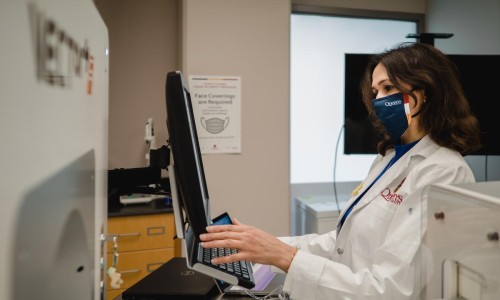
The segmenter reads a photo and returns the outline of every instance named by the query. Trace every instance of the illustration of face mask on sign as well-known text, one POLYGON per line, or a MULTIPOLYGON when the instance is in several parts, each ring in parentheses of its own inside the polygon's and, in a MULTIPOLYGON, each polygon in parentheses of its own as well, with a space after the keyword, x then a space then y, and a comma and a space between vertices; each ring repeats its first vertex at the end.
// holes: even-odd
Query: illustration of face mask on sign
POLYGON ((207 120, 203 117, 202 116, 201 121, 202 125, 208 132, 213 134, 217 134, 221 132, 228 126, 229 122, 229 117, 227 117, 223 120, 219 118, 212 118, 207 120))
POLYGON ((377 118, 381 121, 389 134, 394 144, 399 144, 401 136, 405 133, 411 122, 412 116, 410 115, 409 100, 409 95, 398 93, 381 98, 372 100, 372 101, 377 118))

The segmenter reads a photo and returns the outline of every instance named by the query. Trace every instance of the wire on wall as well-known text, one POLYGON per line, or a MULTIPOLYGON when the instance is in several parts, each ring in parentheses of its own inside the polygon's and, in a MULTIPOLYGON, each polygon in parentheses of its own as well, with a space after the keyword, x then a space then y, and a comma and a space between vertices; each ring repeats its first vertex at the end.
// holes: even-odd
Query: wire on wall
POLYGON ((338 152, 338 148, 340 140, 341 137, 344 129, 344 125, 342 125, 339 132, 337 139, 335 150, 334 158, 333 175, 333 184, 334 196, 337 208, 337 209, 340 213, 340 207, 338 199, 337 191, 336 186, 336 167, 338 152))
POLYGON ((488 167, 487 169, 488 165, 488 155, 485 155, 485 169, 484 167, 485 171, 485 181, 488 181, 488 173, 487 171, 488 167))

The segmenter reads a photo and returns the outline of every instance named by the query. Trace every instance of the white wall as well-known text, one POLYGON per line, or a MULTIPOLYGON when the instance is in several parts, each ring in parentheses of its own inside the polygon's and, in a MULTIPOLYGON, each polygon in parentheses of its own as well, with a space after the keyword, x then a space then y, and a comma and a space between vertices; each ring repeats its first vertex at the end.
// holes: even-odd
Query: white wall
MULTIPOLYGON (((435 46, 447 53, 456 54, 500 54, 500 1, 496 0, 430 0, 427 4, 427 15, 426 22, 427 32, 442 33, 452 33, 455 35, 449 39, 436 39, 435 46)), ((477 181, 483 181, 486 179, 489 181, 500 180, 500 156, 469 156, 465 158, 473 170, 477 181)), ((492 104, 497 103, 500 99, 496 90, 491 90, 491 100, 492 104)))

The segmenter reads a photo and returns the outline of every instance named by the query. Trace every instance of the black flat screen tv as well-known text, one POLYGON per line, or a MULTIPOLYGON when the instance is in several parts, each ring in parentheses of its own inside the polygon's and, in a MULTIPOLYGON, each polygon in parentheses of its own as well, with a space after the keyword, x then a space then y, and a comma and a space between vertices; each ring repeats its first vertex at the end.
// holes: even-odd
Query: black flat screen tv
MULTIPOLYGON (((500 97, 496 91, 497 84, 500 84, 500 55, 463 55, 454 54, 449 56, 459 69, 461 81, 473 112, 479 120, 482 133, 481 142, 483 147, 471 155, 500 155, 500 141, 497 137, 500 126, 497 122, 498 112, 493 108, 494 104, 499 102, 500 97)), ((344 130, 344 154, 376 154, 376 146, 379 138, 370 121, 362 100, 360 89, 361 79, 366 66, 372 54, 361 54, 345 53, 345 65, 344 130)))

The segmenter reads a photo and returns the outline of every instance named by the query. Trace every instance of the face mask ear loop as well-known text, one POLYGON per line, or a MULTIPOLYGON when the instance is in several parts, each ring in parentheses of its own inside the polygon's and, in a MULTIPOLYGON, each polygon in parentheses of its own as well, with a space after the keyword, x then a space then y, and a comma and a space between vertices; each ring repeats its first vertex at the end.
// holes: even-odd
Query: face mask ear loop
POLYGON ((421 112, 421 110, 418 111, 418 112, 410 116, 410 118, 412 118, 418 116, 421 112))

